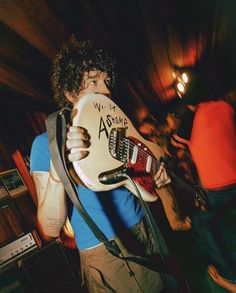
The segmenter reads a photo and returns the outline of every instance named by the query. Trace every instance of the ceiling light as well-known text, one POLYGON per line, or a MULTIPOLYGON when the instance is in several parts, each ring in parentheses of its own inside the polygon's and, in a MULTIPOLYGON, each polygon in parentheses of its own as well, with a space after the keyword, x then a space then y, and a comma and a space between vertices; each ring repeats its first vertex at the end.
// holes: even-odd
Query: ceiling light
POLYGON ((189 79, 187 74, 184 72, 182 74, 182 79, 186 85, 187 82, 188 84, 189 79))

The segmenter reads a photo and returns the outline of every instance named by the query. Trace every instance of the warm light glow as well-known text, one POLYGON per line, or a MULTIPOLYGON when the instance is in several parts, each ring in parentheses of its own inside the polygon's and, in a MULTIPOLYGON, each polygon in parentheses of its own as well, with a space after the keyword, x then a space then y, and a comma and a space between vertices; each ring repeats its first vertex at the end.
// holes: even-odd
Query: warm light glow
POLYGON ((184 84, 179 82, 178 84, 177 82, 177 88, 180 93, 184 93, 185 89, 184 84))
POLYGON ((188 83, 189 79, 186 73, 184 73, 186 72, 182 73, 182 80, 185 82, 183 83, 188 83))
POLYGON ((178 69, 172 72, 173 77, 175 80, 175 88, 177 93, 180 98, 182 98, 182 96, 186 91, 186 86, 188 82, 189 84, 189 78, 188 74, 180 69, 178 69))

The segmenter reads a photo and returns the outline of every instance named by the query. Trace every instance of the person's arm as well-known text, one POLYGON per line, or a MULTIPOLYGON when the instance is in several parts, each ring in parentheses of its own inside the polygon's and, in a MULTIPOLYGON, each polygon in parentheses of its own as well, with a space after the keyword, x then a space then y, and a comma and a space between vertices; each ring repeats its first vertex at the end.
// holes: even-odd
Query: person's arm
POLYGON ((35 183, 37 195, 38 203, 37 212, 37 216, 39 227, 44 236, 46 240, 50 240, 52 238, 58 237, 62 228, 65 223, 67 215, 66 198, 64 189, 51 161, 50 166, 50 172, 43 172, 35 171, 32 173, 33 179, 35 183))
MULTIPOLYGON (((37 218, 40 231, 45 240, 50 240, 53 238, 58 237, 66 221, 67 216, 66 197, 63 184, 61 183, 56 171, 50 159, 50 155, 49 150, 47 136, 38 136, 35 140, 32 146, 31 153, 31 171, 33 179, 35 183, 38 203, 37 210, 37 218)), ((75 148, 76 152, 70 156, 74 160, 81 160, 86 154, 86 148, 89 144, 89 137, 86 130, 79 127, 70 127, 68 130, 67 139, 68 149, 75 148)))
POLYGON ((157 187, 157 192, 162 202, 165 213, 172 230, 189 230, 191 227, 191 221, 189 217, 182 219, 181 220, 178 204, 175 199, 174 194, 169 184, 171 180, 167 173, 163 163, 161 163, 161 165, 158 171, 154 177, 155 182, 157 187))

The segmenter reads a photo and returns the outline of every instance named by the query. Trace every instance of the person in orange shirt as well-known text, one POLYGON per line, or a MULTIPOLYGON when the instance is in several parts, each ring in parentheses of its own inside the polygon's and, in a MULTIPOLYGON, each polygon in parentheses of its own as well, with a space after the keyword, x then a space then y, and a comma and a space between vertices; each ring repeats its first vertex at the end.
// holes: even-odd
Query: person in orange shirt
MULTIPOLYGON (((234 253, 231 253, 225 249, 224 241, 218 225, 219 216, 224 207, 228 206, 236 200, 236 157, 235 153, 236 147, 236 134, 235 113, 233 108, 229 103, 224 100, 203 100, 207 95, 207 91, 199 77, 194 76, 194 86, 188 90, 183 96, 183 101, 192 112, 190 122, 189 133, 186 133, 186 125, 182 125, 177 133, 172 136, 172 144, 176 146, 181 145, 187 146, 195 164, 200 181, 206 191, 209 206, 207 210, 197 210, 193 217, 193 225, 197 232, 200 240, 204 246, 209 261, 208 272, 216 283, 232 292, 236 292, 236 261, 234 253)), ((232 235, 236 238, 236 232, 232 235)))

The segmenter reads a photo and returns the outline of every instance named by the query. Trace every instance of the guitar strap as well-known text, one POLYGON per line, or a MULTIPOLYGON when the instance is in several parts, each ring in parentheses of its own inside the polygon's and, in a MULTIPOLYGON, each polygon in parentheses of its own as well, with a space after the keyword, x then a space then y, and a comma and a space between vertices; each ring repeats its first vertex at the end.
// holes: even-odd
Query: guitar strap
MULTIPOLYGON (((137 257, 124 257, 115 241, 108 239, 91 218, 84 208, 77 194, 77 188, 74 182, 71 178, 66 165, 65 154, 65 147, 67 128, 67 124, 70 120, 71 109, 67 108, 64 108, 60 111, 58 111, 48 116, 46 120, 46 125, 48 136, 51 158, 59 177, 63 184, 66 192, 73 204, 77 209, 98 240, 104 244, 108 251, 117 257, 123 260, 127 263, 127 261, 132 261, 155 271, 163 270, 163 266, 157 267, 158 264, 153 260, 137 257)), ((154 224, 154 220, 149 209, 147 208, 147 204, 145 203, 144 209, 148 225, 152 225, 150 231, 155 230, 156 237, 154 237, 156 246, 159 247, 159 254, 165 268, 164 257, 169 254, 166 245, 156 224, 154 224)), ((132 274, 131 269, 128 273, 132 274)))

